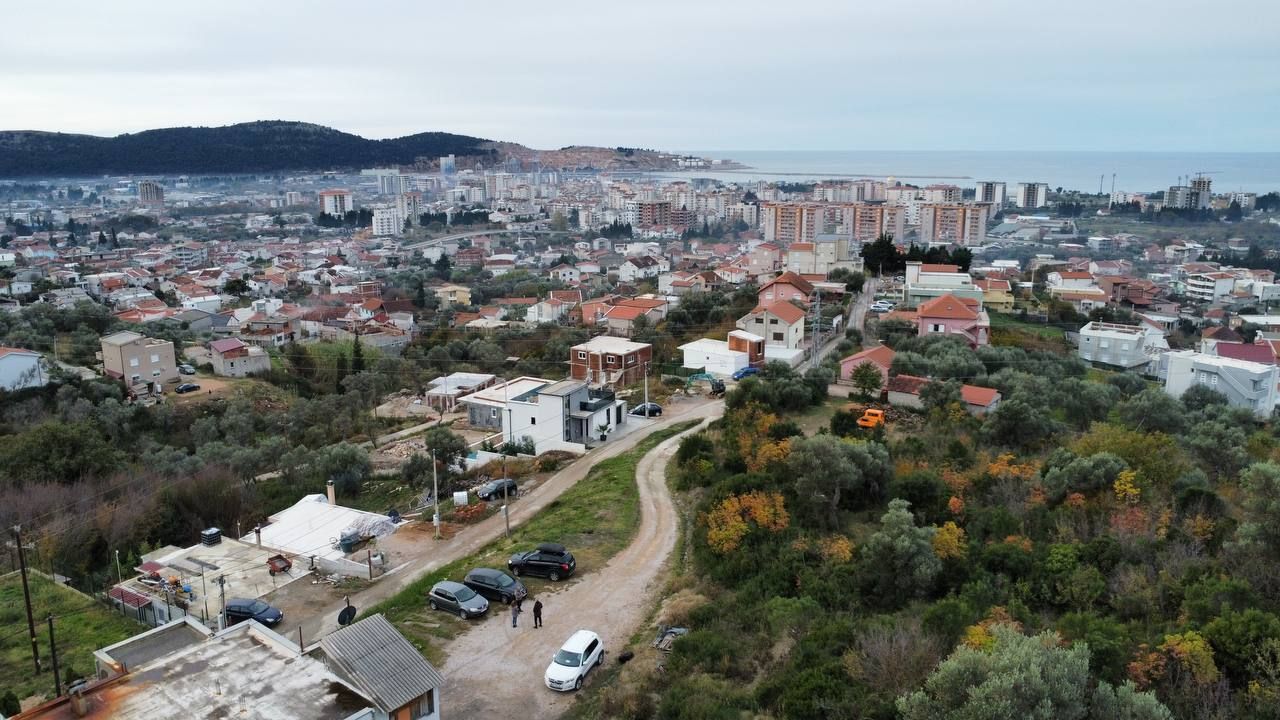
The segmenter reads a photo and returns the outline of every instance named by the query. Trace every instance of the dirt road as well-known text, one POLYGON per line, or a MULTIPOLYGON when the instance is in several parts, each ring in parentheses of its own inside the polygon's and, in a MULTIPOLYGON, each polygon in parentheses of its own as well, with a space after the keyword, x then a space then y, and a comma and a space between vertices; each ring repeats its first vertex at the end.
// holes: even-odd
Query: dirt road
MULTIPOLYGON (((660 443, 639 462, 637 472, 641 516, 638 534, 630 545, 608 562, 603 569, 550 594, 542 593, 544 628, 534 629, 532 619, 533 597, 526 600, 518 629, 512 627, 506 607, 451 643, 443 672, 449 685, 445 691, 450 715, 469 717, 501 717, 517 708, 521 719, 556 718, 574 702, 573 693, 557 693, 543 686, 543 673, 550 659, 563 642, 577 629, 591 629, 600 635, 606 649, 606 663, 613 662, 618 651, 638 627, 649 607, 651 587, 676 544, 679 520, 665 481, 665 468, 683 436, 702 428, 706 423, 660 443)), ((593 676, 589 676, 584 692, 590 692, 593 676)))
MULTIPOLYGON (((547 480, 511 506, 510 519, 513 528, 535 515, 585 476, 595 463, 621 454, 635 447, 642 439, 655 430, 689 419, 707 419, 719 417, 723 412, 723 400, 668 408, 670 414, 615 441, 593 450, 547 480)), ((351 603, 361 609, 367 608, 395 594, 421 576, 453 561, 473 554, 503 533, 504 523, 499 513, 460 531, 452 539, 441 543, 438 553, 432 556, 418 558, 393 570, 370 587, 351 596, 351 603)), ((338 629, 337 616, 344 606, 343 600, 336 600, 319 613, 309 614, 301 625, 307 643, 338 629)), ((289 637, 295 636, 299 624, 287 615, 286 620, 277 631, 289 637)))

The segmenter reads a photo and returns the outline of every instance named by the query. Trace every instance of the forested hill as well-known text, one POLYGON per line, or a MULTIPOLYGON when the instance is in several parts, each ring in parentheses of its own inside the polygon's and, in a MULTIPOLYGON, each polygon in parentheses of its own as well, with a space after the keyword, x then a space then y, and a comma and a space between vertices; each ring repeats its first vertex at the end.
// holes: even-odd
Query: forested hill
POLYGON ((343 169, 392 164, 410 164, 419 158, 434 158, 450 154, 469 156, 493 154, 492 144, 481 138, 438 132, 428 132, 378 141, 314 124, 284 121, 260 121, 219 127, 185 127, 158 129, 111 137, 32 131, 0 131, 0 177, 49 176, 71 176, 137 173, 178 173, 191 174, 343 169))

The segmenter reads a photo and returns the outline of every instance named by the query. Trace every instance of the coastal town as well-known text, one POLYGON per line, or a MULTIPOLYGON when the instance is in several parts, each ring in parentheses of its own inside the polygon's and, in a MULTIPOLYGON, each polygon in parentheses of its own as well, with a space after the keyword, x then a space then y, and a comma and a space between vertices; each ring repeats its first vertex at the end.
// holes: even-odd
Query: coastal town
MULTIPOLYGON (((927 347, 1012 348, 1079 358, 1094 374, 1131 376, 1175 399, 1209 389, 1259 422, 1271 419, 1280 398, 1280 289, 1276 243, 1257 240, 1280 227, 1278 194, 1216 193, 1207 174, 1150 193, 1081 194, 1035 182, 913 185, 893 179, 725 182, 697 176, 716 162, 678 155, 665 173, 551 168, 538 159, 509 157, 497 167, 446 155, 425 165, 289 175, 107 177, 0 181, 0 306, 5 312, 0 384, 8 397, 56 397, 52 418, 73 433, 101 431, 146 465, 144 491, 163 498, 174 478, 224 473, 253 489, 234 509, 114 508, 120 523, 146 526, 155 512, 175 513, 171 526, 141 534, 99 524, 91 552, 65 539, 75 525, 62 500, 23 495, 38 483, 71 484, 124 467, 125 459, 67 438, 69 462, 25 471, 5 506, 38 509, 43 524, 8 510, 5 518, 39 539, 31 570, 136 626, 134 636, 91 651, 94 671, 78 676, 75 693, 24 692, 21 718, 71 717, 96 707, 116 718, 163 714, 175 696, 216 681, 205 669, 231 660, 254 671, 216 674, 225 693, 258 697, 273 717, 438 717, 446 701, 452 712, 496 710, 530 689, 485 694, 486 677, 501 671, 537 684, 544 646, 519 646, 499 620, 456 639, 476 609, 462 601, 479 586, 447 572, 454 562, 502 562, 512 532, 596 477, 592 466, 670 446, 725 412, 724 396, 776 391, 779 406, 857 402, 858 425, 873 433, 939 406, 937 387, 954 388, 955 406, 980 422, 994 423, 1007 396, 990 375, 945 371, 927 347), (148 412, 191 426, 164 447, 148 412), (509 648, 477 665, 453 665, 486 641, 509 648), (177 673, 177 680, 145 681, 134 666, 177 673), (309 683, 340 683, 336 696, 300 692, 309 683), (460 619, 435 621, 425 606, 455 609, 460 619), (376 650, 399 658, 392 669, 368 660, 376 650), (903 337, 931 344, 903 351, 903 337), (263 686, 263 674, 291 679, 263 686)), ((588 574, 550 601, 560 605, 612 582, 652 582, 670 549, 649 554, 623 575, 590 547, 565 549, 563 537, 527 537, 534 554, 558 553, 547 582, 523 581, 540 592, 572 573, 574 550, 588 574)), ((595 629, 615 640, 635 632, 644 605, 604 612, 595 629)), ((11 457, 38 457, 30 430, 10 447, 11 457)), ((552 717, 566 709, 555 700, 538 700, 536 717, 552 717)), ((587 658, 600 641, 582 637, 587 658)))

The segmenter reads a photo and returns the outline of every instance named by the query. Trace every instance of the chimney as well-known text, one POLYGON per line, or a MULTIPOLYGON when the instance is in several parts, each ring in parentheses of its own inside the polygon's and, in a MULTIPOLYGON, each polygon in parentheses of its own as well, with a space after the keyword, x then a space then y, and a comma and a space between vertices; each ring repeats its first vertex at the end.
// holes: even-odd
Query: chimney
MULTIPOLYGON (((256 545, 260 547, 262 545, 261 540, 261 528, 260 524, 255 526, 255 535, 256 545)), ((330 501, 332 504, 332 495, 330 501)))
POLYGON ((328 503, 331 506, 336 506, 336 499, 335 486, 333 480, 329 479, 326 484, 328 503))

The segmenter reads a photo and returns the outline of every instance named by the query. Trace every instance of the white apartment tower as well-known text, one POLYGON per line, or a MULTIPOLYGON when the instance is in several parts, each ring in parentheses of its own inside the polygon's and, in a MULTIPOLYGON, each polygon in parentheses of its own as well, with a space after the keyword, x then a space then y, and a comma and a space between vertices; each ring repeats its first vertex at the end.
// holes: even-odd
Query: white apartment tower
POLYGON ((1017 186, 1017 206, 1020 208, 1027 208, 1031 209, 1043 207, 1047 205, 1048 184, 1044 183, 1019 183, 1017 186))
POLYGON ((1003 209, 1006 198, 1006 183, 995 181, 980 181, 976 183, 975 202, 990 203, 998 210, 1003 209))
POLYGON ((321 191, 319 196, 321 212, 336 217, 343 217, 349 211, 354 210, 353 194, 348 190, 334 189, 321 191))

